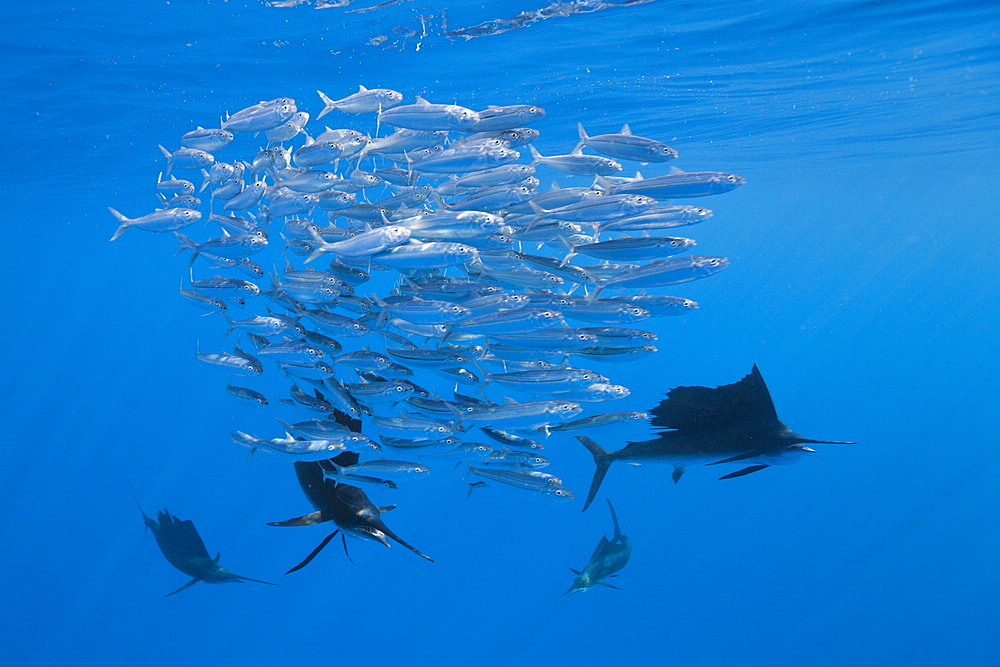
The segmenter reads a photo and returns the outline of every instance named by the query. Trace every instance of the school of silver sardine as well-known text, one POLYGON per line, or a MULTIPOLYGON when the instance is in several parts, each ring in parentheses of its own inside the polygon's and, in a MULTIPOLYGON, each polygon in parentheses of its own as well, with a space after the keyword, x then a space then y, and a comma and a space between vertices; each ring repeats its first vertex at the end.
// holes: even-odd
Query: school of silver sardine
MULTIPOLYGON (((726 258, 691 254, 695 241, 670 234, 711 217, 711 210, 672 201, 728 192, 745 182, 733 173, 676 171, 645 178, 619 176, 623 163, 660 164, 678 157, 676 151, 657 140, 633 135, 627 126, 618 133, 589 136, 581 124, 578 146, 563 154, 541 154, 533 144, 540 133, 527 126, 543 117, 544 109, 529 105, 491 106, 481 111, 423 100, 404 105, 399 91, 363 88, 337 101, 320 92, 322 119, 375 118, 372 136, 350 128, 306 132, 309 116, 289 97, 262 102, 228 116, 219 128, 187 131, 177 148, 160 146, 167 164, 155 183, 161 207, 132 219, 109 208, 120 224, 111 241, 130 229, 173 234, 192 263, 179 294, 195 306, 228 320, 226 344, 198 350, 198 359, 234 376, 255 377, 267 372, 288 376, 289 395, 272 398, 295 406, 314 418, 276 424, 274 433, 230 432, 235 444, 289 455, 327 458, 345 450, 362 454, 360 463, 327 473, 339 482, 396 487, 396 481, 427 476, 428 462, 454 460, 470 489, 492 481, 558 500, 574 499, 559 477, 541 470, 550 463, 541 453, 547 435, 648 419, 647 413, 606 411, 606 403, 630 394, 609 377, 615 365, 654 356, 656 335, 637 327, 648 318, 683 315, 699 307, 689 299, 656 293, 663 288, 711 276, 729 265, 726 258), (538 190, 539 182, 562 174, 588 178, 589 185, 538 190), (237 134, 262 149, 223 161, 215 155, 232 154, 237 134), (354 418, 354 429, 332 419, 336 410, 354 418)), ((233 379, 225 387, 237 399, 268 406, 266 395, 233 379)))

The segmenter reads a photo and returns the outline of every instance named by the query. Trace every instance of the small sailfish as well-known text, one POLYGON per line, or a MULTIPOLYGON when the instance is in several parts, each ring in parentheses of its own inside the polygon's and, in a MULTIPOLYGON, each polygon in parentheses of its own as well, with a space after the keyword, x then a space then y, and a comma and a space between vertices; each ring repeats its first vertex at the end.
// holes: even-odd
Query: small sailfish
POLYGON ((165 596, 171 596, 201 581, 211 584, 248 581, 272 585, 273 583, 241 576, 232 572, 218 564, 221 552, 212 560, 192 520, 180 520, 166 509, 158 512, 157 521, 146 514, 136 498, 146 528, 152 531, 157 544, 167 561, 177 569, 193 578, 187 583, 165 596))
POLYGON ((606 578, 617 576, 617 572, 624 568, 630 558, 632 550, 631 543, 625 534, 621 532, 617 517, 610 500, 607 500, 614 525, 614 533, 610 541, 606 536, 602 536, 589 561, 582 572, 569 568, 577 576, 570 588, 565 592, 563 596, 587 590, 596 585, 622 590, 602 580, 606 578))
POLYGON ((711 388, 698 386, 673 388, 658 406, 650 411, 653 415, 651 426, 667 429, 650 440, 629 443, 620 450, 609 453, 588 437, 576 436, 592 455, 597 466, 584 510, 591 504, 612 462, 619 460, 638 462, 666 462, 674 465, 672 480, 677 483, 689 465, 696 463, 711 465, 741 462, 748 466, 719 478, 729 479, 753 473, 773 465, 792 463, 809 453, 816 453, 806 444, 856 444, 852 442, 816 440, 803 437, 779 420, 771 396, 756 364, 750 373, 737 383, 711 388))

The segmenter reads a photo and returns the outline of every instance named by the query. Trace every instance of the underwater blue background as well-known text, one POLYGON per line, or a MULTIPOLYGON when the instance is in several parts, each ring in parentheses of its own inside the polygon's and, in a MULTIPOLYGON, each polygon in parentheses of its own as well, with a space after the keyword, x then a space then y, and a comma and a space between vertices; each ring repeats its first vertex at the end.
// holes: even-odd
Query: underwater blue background
MULTIPOLYGON (((0 462, 0 664, 364 664, 995 665, 1000 663, 997 474, 1000 193, 1000 6, 992 2, 654 2, 538 21, 521 29, 464 40, 441 35, 441 8, 408 2, 370 12, 205 1, 6 3, 0 53, 5 279, 7 286, 2 364, 6 434, 0 462), (195 344, 214 344, 221 330, 176 296, 187 265, 171 236, 130 231, 112 245, 109 205, 135 216, 154 207, 153 184, 163 162, 156 145, 263 99, 289 95, 314 115, 321 109, 315 88, 340 98, 361 84, 474 108, 528 102, 547 109, 538 146, 543 155, 570 149, 581 121, 591 133, 616 131, 623 124, 678 148, 680 169, 737 172, 748 183, 734 192, 689 203, 712 207, 715 217, 689 231, 706 253, 729 257, 733 266, 713 278, 667 291, 702 304, 691 315, 646 322, 660 337, 656 357, 610 370, 633 394, 609 410, 649 410, 671 386, 734 383, 758 363, 783 421, 808 437, 859 441, 855 446, 819 446, 819 455, 736 480, 717 482, 715 469, 692 468, 675 487, 665 466, 614 466, 592 510, 579 512, 594 464, 574 438, 552 436, 544 450, 578 501, 554 505, 505 489, 485 489, 466 500, 466 486, 449 469, 372 499, 400 506, 385 519, 396 532, 438 561, 433 565, 400 548, 352 541, 353 567, 335 543, 302 572, 281 576, 329 532, 324 527, 281 529, 263 525, 310 511, 286 458, 259 454, 250 460, 227 436, 234 424, 264 423, 283 408, 258 413, 224 393, 225 376, 196 362, 195 344), (236 572, 282 585, 205 585, 162 599, 187 579, 162 559, 128 491, 129 479, 148 513, 163 507, 196 523, 210 551, 236 572), (635 553, 613 589, 560 598, 602 534, 612 532, 603 497, 611 497, 635 553), (403 39, 424 14, 428 35, 403 39)), ((445 11, 451 29, 541 8, 528 0, 452 6, 445 11)), ((624 444, 621 431, 589 433, 610 450, 624 444)), ((322 120, 356 128, 355 118, 333 113, 322 120)))

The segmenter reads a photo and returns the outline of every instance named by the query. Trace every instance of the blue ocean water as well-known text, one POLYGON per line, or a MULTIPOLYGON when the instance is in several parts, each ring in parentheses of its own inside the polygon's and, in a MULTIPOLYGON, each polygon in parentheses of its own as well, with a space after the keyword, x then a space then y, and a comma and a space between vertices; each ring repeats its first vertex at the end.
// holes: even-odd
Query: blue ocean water
MULTIPOLYGON (((622 6, 572 4, 510 22, 543 6, 526 0, 440 8, 406 1, 367 11, 243 2, 68 3, 5 6, 8 28, 0 39, 6 157, 3 164, 8 301, 3 368, 7 435, 0 474, 4 664, 428 664, 989 665, 999 662, 997 502, 998 293, 1000 8, 986 2, 652 2, 622 6), (633 391, 615 410, 648 410, 673 386, 734 383, 758 363, 784 420, 809 437, 859 441, 853 446, 819 446, 819 455, 735 480, 716 481, 715 469, 692 468, 675 487, 665 466, 613 466, 593 509, 579 513, 594 463, 573 438, 552 436, 544 450, 578 501, 554 505, 499 488, 473 493, 446 466, 428 479, 373 499, 400 505, 385 521, 438 563, 432 565, 399 548, 352 542, 353 567, 334 543, 302 572, 281 576, 329 532, 323 527, 282 529, 263 525, 310 511, 286 459, 260 454, 251 459, 227 437, 233 427, 264 424, 283 409, 255 412, 223 392, 225 377, 196 363, 195 347, 215 345, 221 332, 176 295, 187 265, 171 237, 130 231, 112 245, 109 205, 133 215, 150 209, 162 143, 260 100, 289 95, 314 115, 322 108, 314 90, 346 96, 360 84, 470 107, 531 102, 547 109, 538 146, 544 155, 570 149, 581 121, 591 133, 616 131, 622 124, 675 146, 680 169, 740 173, 748 183, 734 192, 701 200, 716 216, 688 232, 705 252, 731 258, 726 272, 670 291, 702 304, 689 316, 648 321, 660 351, 646 362, 612 368, 613 378, 633 391), (236 572, 282 585, 203 585, 163 600, 187 579, 168 565, 144 531, 127 480, 149 512, 164 507, 196 523, 211 552, 236 572), (603 497, 611 498, 635 551, 617 586, 559 598, 611 524, 603 497)), ((613 429, 592 436, 616 450, 626 435, 613 429)))

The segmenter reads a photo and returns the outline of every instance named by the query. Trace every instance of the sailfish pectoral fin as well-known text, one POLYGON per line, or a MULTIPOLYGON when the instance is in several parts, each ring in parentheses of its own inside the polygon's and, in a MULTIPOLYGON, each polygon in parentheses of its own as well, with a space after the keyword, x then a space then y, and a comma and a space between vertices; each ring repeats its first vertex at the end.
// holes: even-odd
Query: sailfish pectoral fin
POLYGON ((176 590, 163 596, 164 597, 168 597, 176 594, 188 588, 201 581, 201 577, 195 577, 176 590))
POLYGON ((752 458, 759 455, 759 452, 748 452, 710 463, 706 464, 708 466, 736 462, 752 458))
POLYGON ((851 441, 827 441, 823 440, 803 439, 805 438, 797 440, 798 443, 807 444, 857 444, 857 442, 851 441))
POLYGON ((323 540, 305 559, 285 573, 286 575, 301 569, 313 560, 319 553, 339 532, 339 529, 334 531, 323 540))
POLYGON ((240 582, 247 581, 256 583, 260 583, 270 585, 278 585, 278 584, 271 582, 264 581, 242 576, 243 575, 237 575, 240 582))
POLYGON ((623 588, 616 586, 610 584, 603 581, 598 581, 597 584, 610 588, 618 590, 624 590, 623 588))
POLYGON ((300 526, 311 525, 328 521, 333 518, 329 516, 325 516, 323 511, 321 510, 300 517, 278 522, 269 522, 265 525, 274 526, 300 526))
POLYGON ((352 558, 350 556, 348 549, 346 538, 346 534, 341 534, 344 551, 346 556, 352 565, 356 565, 352 558))
POLYGON ((759 464, 744 468, 735 472, 720 477, 719 480, 736 478, 750 474, 766 468, 770 466, 766 464, 759 464))

